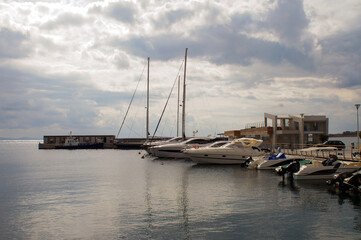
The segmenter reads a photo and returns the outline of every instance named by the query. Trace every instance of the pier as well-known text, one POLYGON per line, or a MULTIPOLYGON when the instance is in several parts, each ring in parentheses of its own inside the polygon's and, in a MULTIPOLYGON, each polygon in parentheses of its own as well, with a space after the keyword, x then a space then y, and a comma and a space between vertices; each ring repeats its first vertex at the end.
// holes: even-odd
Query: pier
POLYGON ((43 143, 39 143, 39 149, 60 149, 64 147, 66 147, 66 142, 69 138, 81 145, 83 146, 82 150, 88 148, 85 146, 89 146, 89 148, 93 148, 94 144, 100 144, 98 145, 102 147, 96 147, 98 148, 107 149, 111 149, 115 148, 114 145, 115 135, 54 135, 50 136, 44 136, 43 139, 43 143))

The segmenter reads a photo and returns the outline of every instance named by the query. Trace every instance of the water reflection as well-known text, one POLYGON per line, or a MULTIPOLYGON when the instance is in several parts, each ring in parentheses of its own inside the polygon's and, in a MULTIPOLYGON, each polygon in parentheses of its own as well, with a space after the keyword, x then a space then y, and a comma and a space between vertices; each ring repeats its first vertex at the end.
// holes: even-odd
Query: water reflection
POLYGON ((188 170, 187 172, 189 162, 182 160, 177 161, 168 159, 157 159, 148 159, 147 167, 145 169, 145 178, 144 199, 146 207, 145 215, 146 217, 146 235, 147 239, 154 238, 164 238, 167 234, 171 234, 175 237, 182 239, 190 239, 189 219, 188 178, 188 170), (169 232, 169 229, 174 229, 173 233, 169 232), (164 232, 166 227, 167 228, 166 232, 164 232))
POLYGON ((296 185, 294 180, 290 179, 282 179, 284 180, 280 181, 278 185, 282 188, 287 188, 293 192, 295 193, 299 193, 299 186, 296 185))
MULTIPOLYGON (((196 165, 188 161, 179 161, 147 158, 141 159, 137 151, 29 151, 25 151, 21 154, 32 157, 0 161, 0 191, 6 195, 0 196, 0 224, 0 239, 46 238, 61 239, 246 239, 318 239, 338 238, 357 239, 361 231, 361 222, 360 199, 338 194, 328 189, 324 183, 280 181, 280 177, 271 171, 259 171, 242 168, 238 166, 196 165)), ((15 155, 4 148, 4 155, 15 155)))
POLYGON ((189 223, 188 206, 189 208, 188 189, 188 173, 187 169, 182 169, 181 180, 181 193, 179 201, 179 206, 182 211, 183 224, 183 228, 184 232, 185 235, 183 239, 190 239, 189 223))

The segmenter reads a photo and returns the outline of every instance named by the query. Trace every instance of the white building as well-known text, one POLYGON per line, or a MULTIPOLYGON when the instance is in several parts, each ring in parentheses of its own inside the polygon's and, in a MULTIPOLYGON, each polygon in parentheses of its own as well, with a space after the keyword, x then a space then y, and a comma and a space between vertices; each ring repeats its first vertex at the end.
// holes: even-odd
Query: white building
POLYGON ((297 115, 277 115, 266 113, 264 113, 264 122, 261 122, 253 124, 247 124, 246 129, 228 131, 224 132, 225 136, 233 138, 238 137, 251 137, 262 138, 267 143, 271 144, 273 149, 281 145, 283 146, 288 145, 297 148, 303 148, 304 146, 316 144, 321 142, 321 135, 328 135, 328 117, 321 115, 307 115, 303 114, 297 115))

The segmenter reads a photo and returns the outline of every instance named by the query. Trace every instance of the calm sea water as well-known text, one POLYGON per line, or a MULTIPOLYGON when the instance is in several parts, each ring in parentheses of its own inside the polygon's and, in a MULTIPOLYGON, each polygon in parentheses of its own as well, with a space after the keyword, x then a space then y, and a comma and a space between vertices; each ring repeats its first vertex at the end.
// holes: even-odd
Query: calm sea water
POLYGON ((0 141, 0 239, 361 239, 361 213, 359 197, 340 196, 330 191, 323 182, 282 182, 280 177, 269 171, 260 171, 245 169, 238 166, 198 166, 189 161, 159 160, 145 157, 143 160, 137 151, 111 150, 37 150, 37 141, 0 141))
MULTIPOLYGON (((340 140, 344 143, 347 148, 350 148, 352 145, 357 146, 357 137, 330 137, 329 140, 340 140)), ((361 140, 359 140, 360 145, 361 144, 361 140)))

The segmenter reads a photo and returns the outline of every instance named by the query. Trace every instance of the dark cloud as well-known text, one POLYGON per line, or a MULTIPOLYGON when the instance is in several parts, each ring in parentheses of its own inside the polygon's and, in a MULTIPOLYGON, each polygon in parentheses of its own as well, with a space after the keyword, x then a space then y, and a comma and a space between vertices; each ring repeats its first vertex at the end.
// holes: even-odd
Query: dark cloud
POLYGON ((137 7, 132 2, 128 2, 123 1, 119 2, 114 2, 104 7, 102 6, 95 6, 89 9, 89 13, 97 13, 104 14, 109 17, 112 18, 116 19, 118 21, 126 23, 130 23, 130 24, 134 22, 136 13, 137 13, 137 7))
POLYGON ((28 44, 27 45, 28 37, 28 36, 22 33, 5 28, 1 28, 3 29, 0 29, 0 59, 11 58, 21 58, 27 56, 31 50, 28 44))
MULTIPOLYGON (((114 104, 122 104, 126 106, 131 98, 133 92, 111 92, 99 91, 84 83, 85 76, 81 76, 71 73, 53 76, 42 73, 38 73, 20 69, 0 66, 0 79, 1 83, 0 94, 0 129, 19 129, 34 128, 38 127, 42 128, 56 125, 65 131, 72 130, 77 130, 77 132, 89 133, 100 132, 95 125, 99 117, 99 112, 98 107, 114 107, 114 104)), ((114 133, 119 126, 106 126, 101 129, 109 133, 114 133)), ((53 134, 49 132, 45 134, 53 134)))
POLYGON ((174 58, 178 58, 183 55, 184 50, 187 46, 190 50, 190 56, 195 57, 204 58, 217 65, 230 64, 247 66, 252 64, 254 60, 259 60, 266 63, 274 65, 287 61, 302 69, 313 70, 313 60, 308 56, 299 50, 282 45, 279 43, 251 37, 244 34, 239 34, 234 29, 223 26, 216 26, 212 27, 200 28, 191 33, 192 38, 186 38, 181 35, 169 34, 162 34, 157 36, 141 37, 136 36, 126 40, 113 39, 112 44, 126 50, 134 55, 142 57, 152 56, 153 59, 165 61, 174 58))
POLYGON ((332 36, 320 41, 322 48, 323 60, 322 64, 326 66, 322 66, 321 70, 327 71, 327 74, 331 74, 336 77, 340 80, 339 87, 345 87, 347 88, 361 85, 361 47, 360 43, 361 35, 361 30, 356 31, 332 36))
POLYGON ((186 9, 175 9, 177 10, 172 10, 164 12, 159 15, 157 19, 153 20, 153 24, 156 29, 161 28, 167 28, 180 21, 184 19, 188 19, 192 17, 195 13, 195 11, 193 11, 186 9))
POLYGON ((266 21, 262 25, 270 31, 274 31, 281 40, 284 40, 289 43, 299 42, 302 35, 307 27, 309 22, 304 11, 303 4, 303 0, 294 0, 290 1, 284 0, 279 0, 277 5, 275 9, 269 12, 266 21))
POLYGON ((0 67, 0 77, 2 86, 0 90, 0 110, 1 114, 0 121, 0 128, 27 128, 48 126, 54 124, 58 124, 64 128, 79 127, 85 127, 93 124, 93 119, 97 116, 93 105, 87 98, 82 96, 81 89, 84 89, 84 85, 79 85, 74 79, 70 80, 59 76, 56 78, 50 76, 46 77, 27 71, 9 68, 0 67))
POLYGON ((59 15, 56 19, 49 21, 43 24, 41 27, 42 28, 50 30, 60 27, 80 26, 88 22, 88 19, 78 14, 70 13, 64 13, 60 15, 59 15))
MULTIPOLYGON (((153 59, 165 61, 182 56, 185 48, 189 47, 191 56, 205 59, 218 65, 229 64, 246 66, 251 65, 256 61, 260 61, 272 65, 279 65, 285 62, 288 62, 303 70, 312 71, 315 69, 313 57, 308 53, 312 52, 312 43, 305 41, 295 46, 287 43, 301 42, 301 37, 308 25, 308 21, 303 8, 303 2, 299 0, 289 2, 281 0, 277 3, 276 7, 268 12, 264 21, 255 20, 250 13, 237 13, 231 16, 229 23, 208 25, 195 28, 186 34, 169 32, 156 35, 142 36, 134 36, 125 40, 113 39, 112 44, 134 55, 142 57, 152 56, 153 59), (282 40, 279 42, 262 38, 253 37, 247 33, 256 33, 264 31, 272 31, 282 40)), ((159 28, 169 27, 183 19, 191 19, 195 12, 184 9, 166 11, 154 22, 159 28)), ((211 8, 210 10, 218 11, 211 8)), ((207 8, 206 4, 203 8, 207 8)))

